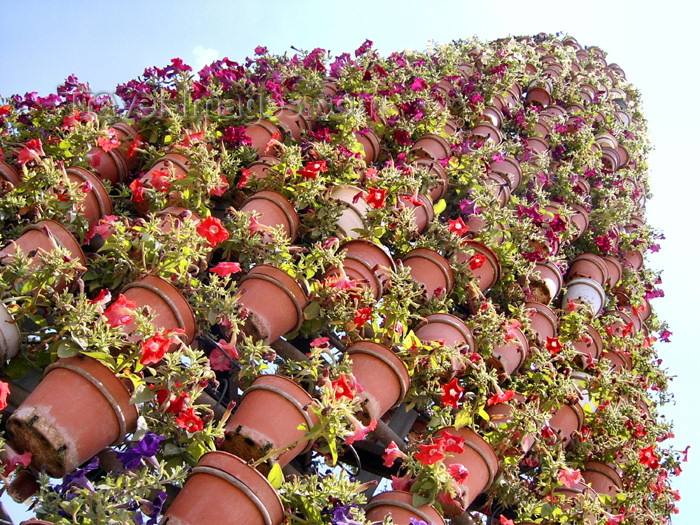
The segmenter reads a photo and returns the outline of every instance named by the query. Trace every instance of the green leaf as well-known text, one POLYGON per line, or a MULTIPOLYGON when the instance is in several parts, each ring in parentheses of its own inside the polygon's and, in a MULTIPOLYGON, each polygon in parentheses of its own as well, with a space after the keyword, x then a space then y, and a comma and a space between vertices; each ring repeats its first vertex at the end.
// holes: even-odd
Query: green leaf
POLYGON ((267 479, 270 483, 275 489, 279 489, 284 481, 284 475, 282 469, 278 463, 275 463, 272 467, 270 471, 267 476, 267 479))
POLYGON ((72 357, 78 354, 80 350, 78 346, 71 342, 67 341, 61 341, 57 346, 57 354, 59 358, 65 358, 72 357))
POLYGON ((434 211, 435 215, 438 215, 443 212, 446 208, 446 202, 444 199, 440 199, 437 203, 434 204, 434 211))
POLYGON ((153 398, 153 390, 150 389, 144 384, 136 388, 133 394, 130 399, 130 404, 138 404, 143 403, 153 398))
POLYGON ((306 320, 318 318, 321 310, 320 303, 316 302, 311 302, 304 310, 304 317, 306 320))
POLYGON ((485 411, 483 407, 480 407, 478 411, 478 413, 484 420, 489 421, 490 421, 490 418, 489 414, 485 411))
POLYGON ((473 419, 470 413, 466 410, 462 410, 457 414, 455 418, 454 425, 456 428, 460 428, 470 424, 473 419))

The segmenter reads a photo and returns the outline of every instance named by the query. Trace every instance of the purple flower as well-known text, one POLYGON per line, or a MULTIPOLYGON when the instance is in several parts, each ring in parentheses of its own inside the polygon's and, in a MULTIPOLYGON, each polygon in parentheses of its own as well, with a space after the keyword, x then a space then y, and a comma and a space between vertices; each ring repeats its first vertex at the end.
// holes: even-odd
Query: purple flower
POLYGON ((468 217, 479 214, 480 210, 476 204, 475 200, 464 199, 459 202, 459 206, 462 214, 468 217))
POLYGON ((254 49, 254 53, 257 55, 264 55, 268 53, 268 48, 264 46, 258 46, 254 49))
POLYGON ((349 510, 354 506, 350 505, 339 505, 333 509, 332 514, 333 514, 332 521, 333 525, 362 525, 362 523, 355 520, 349 510))
POLYGON ((418 518, 411 517, 409 521, 410 523, 410 525, 428 525, 425 521, 417 519, 418 518))
POLYGON ((363 54, 370 50, 373 44, 372 40, 366 39, 364 43, 358 48, 355 51, 355 56, 358 57, 363 54))
POLYGON ((236 147, 241 145, 252 146, 252 139, 246 133, 245 127, 241 126, 236 127, 230 126, 225 128, 223 133, 222 140, 230 147, 236 147))
POLYGON ((99 465, 99 460, 97 456, 95 456, 86 464, 81 468, 75 470, 64 477, 62 484, 54 487, 54 490, 65 497, 73 486, 81 488, 94 492, 94 489, 91 482, 86 478, 87 474, 97 469, 99 465))
POLYGON ((122 464, 127 469, 132 469, 138 466, 142 458, 154 456, 159 451, 161 442, 165 437, 151 432, 147 432, 144 437, 133 446, 129 448, 124 452, 117 452, 117 457, 122 464))

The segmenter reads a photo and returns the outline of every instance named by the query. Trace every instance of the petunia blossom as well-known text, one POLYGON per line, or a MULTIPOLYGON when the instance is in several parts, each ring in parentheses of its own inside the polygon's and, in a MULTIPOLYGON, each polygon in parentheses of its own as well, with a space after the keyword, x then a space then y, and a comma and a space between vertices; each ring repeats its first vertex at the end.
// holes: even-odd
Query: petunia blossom
POLYGON ((448 465, 447 470, 451 477, 459 484, 463 484, 468 479, 469 473, 468 469, 461 464, 457 463, 452 464, 448 465))
POLYGON ((481 254, 475 254, 469 259, 468 263, 471 270, 474 271, 482 267, 486 260, 485 255, 481 254))
POLYGON ((415 459, 424 465, 432 465, 445 458, 444 448, 440 444, 434 443, 432 444, 420 444, 420 451, 414 455, 414 459, 415 459))
POLYGON ((384 208, 385 204, 387 190, 378 188, 368 188, 368 194, 365 200, 370 205, 375 209, 379 209, 384 208))
POLYGON ((212 248, 229 238, 229 233, 219 219, 215 217, 209 216, 200 223, 196 229, 199 234, 206 239, 212 248))
POLYGON ((371 431, 375 429, 377 425, 377 421, 373 420, 366 426, 364 425, 358 420, 353 416, 348 416, 354 427, 354 432, 349 436, 345 440, 345 444, 350 445, 357 441, 365 439, 366 435, 371 431))
POLYGON ((449 231, 456 234, 461 236, 465 234, 469 229, 468 225, 463 221, 461 217, 455 219, 448 219, 448 227, 449 231))
POLYGON ((200 431, 204 428, 203 420, 196 413, 193 407, 189 407, 189 408, 180 413, 176 419, 176 423, 178 427, 184 428, 187 432, 192 433, 200 431))
POLYGON ((9 384, 3 381, 0 381, 0 410, 4 410, 7 406, 7 398, 10 393, 9 384))
POLYGON ((392 467, 397 459, 407 459, 407 455, 403 452, 402 452, 394 441, 391 441, 389 445, 387 446, 383 455, 382 454, 383 464, 386 467, 392 467))
POLYGON ((447 383, 442 385, 443 392, 441 398, 443 406, 457 407, 462 394, 465 389, 459 385, 459 378, 455 377, 451 381, 447 383))
POLYGON ((580 471, 566 467, 559 470, 558 475, 558 479, 565 487, 570 488, 581 481, 582 477, 580 471))
POLYGON ((224 277, 233 274, 238 273, 242 271, 240 264, 237 262, 228 262, 222 261, 215 266, 209 269, 210 272, 219 275, 220 277, 224 277))
POLYGON ((362 327, 365 323, 369 321, 371 317, 371 307, 365 307, 357 310, 353 320, 357 328, 362 327))
POLYGON ((344 374, 337 379, 331 382, 331 386, 334 393, 335 399, 337 401, 344 397, 349 399, 353 399, 355 395, 355 390, 352 385, 348 381, 348 377, 344 374))
POLYGON ((457 435, 452 434, 446 430, 442 430, 438 439, 434 440, 441 448, 447 452, 453 453, 460 454, 464 452, 465 448, 464 449, 465 438, 457 435))
POLYGON ((229 342, 221 338, 217 343, 217 346, 212 351, 209 356, 210 365, 213 370, 222 371, 226 371, 232 369, 232 359, 240 359, 239 353, 234 343, 233 342, 229 342))
POLYGON ((40 139, 33 139, 26 142, 24 148, 18 153, 17 162, 21 164, 25 164, 31 161, 37 160, 41 157, 45 156, 43 149, 42 143, 40 139))
POLYGON ((561 343, 558 338, 547 337, 546 342, 546 348, 552 355, 556 355, 561 352, 563 347, 561 343))
POLYGON ((502 392, 497 393, 490 396, 486 402, 487 407, 497 404, 502 403, 506 403, 514 397, 514 390, 507 390, 502 392))
POLYGON ((134 310, 137 306, 135 302, 127 299, 124 295, 120 294, 116 300, 105 310, 103 314, 106 318, 108 323, 112 328, 130 323, 134 320, 134 310))
POLYGON ((141 343, 141 357, 140 361, 142 365, 155 364, 161 361, 170 347, 172 340, 157 331, 154 335, 141 343))

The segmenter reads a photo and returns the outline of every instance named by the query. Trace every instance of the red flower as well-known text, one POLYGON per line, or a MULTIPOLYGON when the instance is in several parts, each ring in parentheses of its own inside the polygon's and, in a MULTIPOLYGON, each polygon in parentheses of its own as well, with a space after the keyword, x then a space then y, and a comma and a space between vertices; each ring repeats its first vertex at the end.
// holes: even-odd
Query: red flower
POLYGON ((232 365, 232 359, 240 359, 240 356, 233 342, 228 342, 224 339, 220 339, 217 344, 217 347, 213 349, 209 356, 210 365, 212 369, 220 371, 230 370, 232 365))
POLYGON ((447 466, 447 470, 450 475, 458 484, 462 484, 468 479, 469 473, 468 469, 461 464, 455 463, 447 466))
POLYGON ((102 289, 98 295, 95 299, 88 300, 88 303, 93 304, 97 304, 102 306, 108 303, 111 299, 111 292, 107 289, 102 289))
POLYGON ((397 459, 406 459, 407 455, 399 449, 395 442, 393 440, 386 449, 384 454, 382 456, 383 461, 384 459, 383 465, 387 467, 392 467, 397 459))
POLYGON ((115 130, 113 128, 109 128, 106 135, 100 136, 97 140, 98 145, 103 151, 108 152, 119 147, 121 144, 115 130))
POLYGON ((445 458, 444 450, 440 444, 435 443, 427 445, 423 444, 420 445, 420 452, 414 455, 414 458, 421 463, 425 465, 431 465, 445 458))
POLYGON ((371 317, 371 307, 359 308, 356 313, 353 321, 357 328, 362 327, 365 323, 369 321, 371 317))
POLYGON ((241 170, 241 177, 238 183, 237 182, 237 187, 238 189, 242 189, 247 183, 249 179, 252 172, 250 169, 244 168, 242 169, 241 170))
POLYGON ((114 223, 118 217, 113 215, 108 215, 101 218, 97 223, 93 225, 85 239, 86 243, 90 242, 92 238, 96 236, 100 236, 105 241, 111 234, 115 232, 114 223))
POLYGON ((3 381, 0 381, 0 410, 4 410, 7 406, 7 397, 10 392, 9 384, 3 381))
POLYGON ((581 481, 581 474, 578 470, 574 470, 566 467, 559 471, 558 475, 558 479, 565 487, 570 488, 581 481))
POLYGON ((180 413, 176 419, 176 423, 179 427, 184 428, 187 432, 192 433, 203 430, 203 421, 195 412, 194 408, 190 407, 180 413))
POLYGON ((652 469, 657 469, 659 466, 659 457, 655 454, 654 449, 654 445, 650 445, 650 446, 644 449, 639 449, 639 459, 641 463, 647 466, 652 469))
POLYGON ((443 385, 442 386, 443 392, 441 398, 442 402, 444 406, 451 406, 456 408, 464 390, 458 383, 458 378, 456 377, 449 382, 443 385))
POLYGON ((506 390, 506 391, 492 395, 487 401, 486 403, 486 407, 501 403, 505 403, 512 399, 514 395, 514 390, 506 390))
POLYGON ((348 416, 354 427, 354 432, 349 436, 345 439, 345 444, 349 445, 353 444, 356 440, 363 440, 369 432, 374 430, 376 428, 377 422, 376 420, 372 420, 367 426, 362 425, 362 423, 353 416, 348 416))
POLYGON ((386 194, 387 190, 378 188, 369 188, 368 191, 368 195, 366 198, 366 202, 376 209, 384 208, 385 204, 386 194))
POLYGON ((4 106, 0 106, 0 116, 5 116, 9 114, 11 110, 10 106, 8 105, 2 105, 4 106))
POLYGON ((315 348, 326 348, 328 347, 329 339, 328 337, 316 337, 315 339, 311 341, 310 346, 310 347, 315 348))
POLYGON ((501 515, 500 516, 500 525, 514 525, 514 524, 513 520, 505 518, 505 516, 501 515))
POLYGON ((470 229, 464 222, 460 216, 459 218, 455 219, 448 219, 448 225, 449 231, 456 234, 461 236, 465 234, 470 229))
POLYGON ((156 332, 153 336, 141 343, 141 350, 142 354, 140 362, 144 365, 153 364, 160 362, 170 347, 172 341, 168 338, 163 336, 160 332, 156 332))
POLYGON ((436 442, 444 451, 459 454, 463 453, 465 449, 464 446, 465 438, 452 434, 445 430, 442 430, 439 437, 436 442))
POLYGON ((167 389, 163 388, 157 391, 155 398, 161 407, 166 406, 165 413, 169 413, 178 414, 184 410, 186 405, 189 404, 190 398, 188 393, 183 392, 178 396, 171 394, 167 389))
POLYGON ((197 232, 207 240, 209 244, 213 247, 229 238, 229 233, 218 218, 210 216, 203 220, 197 227, 197 232))
POLYGON ((308 163, 301 169, 296 172, 301 175, 304 179, 316 179, 319 173, 325 172, 327 171, 326 160, 316 161, 308 163))
POLYGON ((474 254, 469 260, 469 266, 472 271, 474 271, 482 267, 486 260, 485 255, 481 254, 474 254))
POLYGON ((335 394, 335 400, 337 401, 344 397, 349 399, 353 399, 355 395, 355 391, 353 387, 349 384, 347 376, 343 374, 339 379, 331 382, 332 388, 335 394))
POLYGON ((219 262, 216 266, 209 269, 209 271, 223 277, 227 276, 232 274, 241 272, 242 270, 238 262, 219 262))
POLYGON ((557 355, 562 349, 562 345, 558 338, 547 337, 546 343, 546 347, 549 352, 553 355, 557 355))
POLYGON ((209 189, 209 194, 215 196, 221 196, 228 190, 229 186, 227 177, 223 173, 220 176, 220 184, 213 188, 209 189))
POLYGON ((508 342, 517 338, 518 333, 521 333, 520 328, 523 324, 517 320, 512 320, 505 326, 506 330, 505 340, 508 342))
POLYGON ((129 186, 133 193, 133 202, 144 202, 144 186, 143 182, 139 179, 135 179, 129 186))
POLYGON ((19 152, 17 160, 20 164, 24 164, 28 162, 33 160, 37 160, 41 157, 45 155, 43 148, 42 143, 40 139, 33 139, 26 142, 24 148, 19 152))
POLYGON ((152 170, 151 173, 151 185, 158 191, 163 192, 167 192, 170 188, 171 184, 169 178, 170 180, 170 173, 166 170, 152 170))
POLYGON ((124 295, 120 294, 117 299, 106 309, 103 315, 107 318, 108 323, 112 328, 130 323, 134 320, 133 311, 136 307, 136 303, 127 299, 124 295))

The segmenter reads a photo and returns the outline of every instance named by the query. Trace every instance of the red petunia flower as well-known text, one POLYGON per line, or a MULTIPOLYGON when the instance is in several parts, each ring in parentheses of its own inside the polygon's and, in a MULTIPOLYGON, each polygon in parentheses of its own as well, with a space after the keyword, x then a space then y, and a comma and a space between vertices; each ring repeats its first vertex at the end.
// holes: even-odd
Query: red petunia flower
POLYGON ((345 440, 345 444, 350 445, 356 441, 365 439, 366 435, 371 431, 375 429, 377 425, 377 421, 373 420, 366 426, 364 425, 358 420, 353 416, 348 416, 348 418, 353 424, 354 428, 354 432, 349 436, 345 440))
POLYGON ((45 156, 43 149, 42 143, 40 139, 33 139, 26 142, 24 148, 20 151, 18 155, 17 160, 20 164, 24 164, 30 161, 37 160, 41 157, 45 156))
POLYGON ((10 393, 9 384, 3 381, 0 381, 0 410, 4 410, 7 406, 7 397, 10 393))
POLYGON ((151 173, 151 185, 158 191, 162 192, 166 192, 170 189, 171 185, 170 179, 170 175, 169 171, 165 170, 153 170, 151 173))
POLYGON ((443 385, 442 386, 443 392, 441 398, 442 402, 444 406, 451 406, 456 408, 460 399, 464 389, 459 385, 457 376, 449 382, 443 385))
POLYGON ((156 332, 153 336, 141 343, 141 351, 142 355, 140 361, 142 365, 155 364, 161 361, 171 345, 171 340, 159 332, 156 332))
POLYGON ((238 189, 242 189, 247 183, 249 179, 252 172, 250 169, 244 168, 242 169, 241 170, 241 179, 240 177, 238 184, 237 182, 237 187, 238 189))
POLYGON ((547 337, 546 344, 547 349, 552 355, 556 355, 562 351, 562 345, 558 338, 547 337))
POLYGON ((558 475, 558 479, 565 487, 570 488, 581 481, 581 473, 577 470, 572 469, 565 467, 559 471, 558 475))
POLYGON ((369 321, 371 317, 371 307, 359 308, 356 313, 353 321, 357 328, 359 328, 369 321))
POLYGON ((414 458, 421 463, 425 465, 431 465, 445 458, 444 450, 440 444, 435 443, 433 444, 420 444, 420 452, 414 455, 414 458))
POLYGON ((469 229, 468 225, 466 225, 461 217, 455 219, 448 219, 448 225, 449 231, 458 235, 463 236, 469 229))
POLYGON ((482 267, 486 260, 485 255, 481 254, 474 254, 469 260, 469 266, 472 271, 474 271, 482 267))
POLYGON ((133 193, 133 201, 137 203, 145 201, 144 196, 144 186, 143 182, 139 179, 135 179, 129 186, 133 193))
POLYGON ((209 269, 210 272, 219 275, 220 277, 224 277, 233 274, 238 273, 242 271, 240 264, 237 262, 219 262, 217 265, 209 269))
POLYGON ((463 466, 463 465, 458 463, 454 463, 447 466, 448 472, 453 479, 459 484, 463 484, 468 479, 469 473, 468 469, 463 466))
POLYGON ((392 467, 397 459, 406 459, 407 455, 401 451, 393 440, 385 450, 385 452, 382 456, 383 461, 383 465, 387 467, 392 467))
POLYGON ((213 370, 224 371, 230 370, 232 366, 232 359, 240 359, 239 353, 233 342, 229 342, 221 338, 217 343, 217 347, 213 349, 209 356, 210 365, 213 370))
POLYGON ((497 393, 489 397, 486 403, 486 407, 501 403, 506 403, 514 397, 514 390, 507 390, 500 393, 497 393))
POLYGON ((657 469, 659 466, 659 457, 655 453, 654 449, 654 445, 650 445, 649 447, 639 450, 639 459, 641 463, 652 469, 657 469))
POLYGON ((368 188, 368 194, 365 200, 370 205, 376 209, 379 209, 385 207, 386 194, 387 190, 378 188, 368 188))
POLYGON ((197 227, 197 232, 208 241, 211 247, 213 247, 229 238, 229 233, 218 218, 210 216, 203 220, 197 227))
POLYGON ((164 411, 167 413, 178 414, 184 410, 185 406, 189 404, 190 400, 189 393, 183 392, 179 395, 171 394, 167 389, 163 388, 156 392, 155 398, 161 407, 165 407, 164 411))
POLYGON ((310 162, 303 166, 304 167, 296 172, 301 175, 304 179, 316 179, 319 173, 322 173, 327 171, 326 161, 324 160, 318 161, 310 162))
POLYGON ((453 453, 460 454, 464 452, 465 448, 464 449, 465 438, 452 434, 446 430, 442 430, 439 438, 435 442, 442 447, 444 451, 453 453))
POLYGON ((115 327, 131 323, 134 319, 133 311, 136 307, 136 302, 127 299, 124 295, 120 294, 116 300, 107 308, 103 314, 107 319, 108 324, 112 327, 115 327))
POLYGON ((202 419, 195 412, 194 408, 190 407, 179 414, 176 419, 176 423, 179 427, 184 428, 187 432, 192 433, 203 430, 204 425, 202 419))
POLYGON ((98 145, 104 152, 108 152, 121 146, 121 144, 116 132, 112 127, 107 130, 107 135, 100 136, 97 140, 98 145))
POLYGON ((339 379, 331 382, 331 385, 335 395, 335 400, 337 401, 344 397, 352 400, 355 396, 355 391, 352 385, 349 384, 347 375, 342 374, 339 379))

